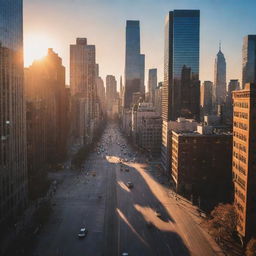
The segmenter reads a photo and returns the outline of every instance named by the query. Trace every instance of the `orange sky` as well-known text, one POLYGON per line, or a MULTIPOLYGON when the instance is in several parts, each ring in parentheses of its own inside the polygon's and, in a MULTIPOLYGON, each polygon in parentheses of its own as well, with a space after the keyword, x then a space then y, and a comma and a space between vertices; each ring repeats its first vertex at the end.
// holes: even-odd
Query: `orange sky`
POLYGON ((69 81, 69 45, 75 43, 76 37, 87 37, 88 43, 96 45, 96 57, 100 67, 100 74, 105 81, 106 74, 114 74, 117 78, 124 73, 125 31, 125 23, 127 19, 139 19, 141 23, 141 52, 146 55, 146 64, 145 77, 147 82, 148 68, 158 68, 158 80, 163 81, 163 73, 164 19, 169 10, 178 9, 201 9, 200 80, 213 80, 214 59, 218 49, 219 40, 222 40, 223 50, 227 63, 227 80, 241 78, 242 41, 243 36, 250 33, 256 33, 256 27, 250 26, 254 16, 249 14, 256 8, 255 1, 247 0, 247 4, 239 6, 239 0, 228 0, 224 3, 220 0, 151 0, 57 0, 53 1, 47 0, 24 0, 24 34, 25 66, 29 65, 34 58, 41 57, 48 48, 53 48, 63 60, 63 64, 67 69, 67 85, 69 81))

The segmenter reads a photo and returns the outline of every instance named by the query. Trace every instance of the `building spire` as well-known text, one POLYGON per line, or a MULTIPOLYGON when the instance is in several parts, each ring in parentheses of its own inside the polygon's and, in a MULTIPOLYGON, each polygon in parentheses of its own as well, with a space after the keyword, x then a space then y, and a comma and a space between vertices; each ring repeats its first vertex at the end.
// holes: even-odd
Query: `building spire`
POLYGON ((219 50, 221 53, 221 41, 219 41, 219 50))

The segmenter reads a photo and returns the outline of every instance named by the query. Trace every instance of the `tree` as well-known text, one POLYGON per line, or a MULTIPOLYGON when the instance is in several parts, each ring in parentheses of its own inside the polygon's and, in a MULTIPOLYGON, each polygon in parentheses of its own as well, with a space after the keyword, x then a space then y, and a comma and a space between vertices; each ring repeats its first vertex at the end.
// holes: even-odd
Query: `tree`
POLYGON ((235 232, 236 232, 237 220, 237 215, 234 206, 230 204, 219 204, 219 205, 215 207, 211 213, 211 218, 208 222, 209 230, 212 235, 218 240, 220 241, 221 239, 228 240, 232 239, 235 232))
POLYGON ((246 256, 256 256, 256 238, 252 238, 247 244, 246 249, 246 256))

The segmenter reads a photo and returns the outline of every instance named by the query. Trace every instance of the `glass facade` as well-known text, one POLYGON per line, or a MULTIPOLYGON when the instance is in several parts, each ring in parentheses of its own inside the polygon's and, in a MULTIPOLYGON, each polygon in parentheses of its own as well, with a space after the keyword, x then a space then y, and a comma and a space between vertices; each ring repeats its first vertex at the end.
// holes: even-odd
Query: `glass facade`
POLYGON ((249 35, 245 37, 243 43, 243 71, 242 84, 243 88, 245 88, 245 84, 248 83, 256 83, 256 35, 249 35))
POLYGON ((173 79, 180 79, 181 77, 182 69, 184 65, 191 68, 192 75, 194 79, 198 79, 199 75, 199 32, 200 24, 199 11, 175 10, 173 14, 173 75, 173 79))
POLYGON ((145 56, 142 54, 140 54, 140 25, 139 21, 128 20, 126 24, 126 43, 125 66, 125 84, 124 103, 124 107, 127 108, 131 107, 132 103, 133 93, 140 92, 143 96, 145 92, 144 84, 145 56))
POLYGON ((162 133, 162 147, 161 151, 162 165, 168 173, 170 169, 170 149, 169 120, 176 121, 178 117, 193 118, 198 120, 200 117, 200 92, 199 69, 199 56, 200 34, 200 10, 173 10, 167 16, 165 22, 165 35, 164 58, 164 81, 162 91, 162 116, 163 120, 162 133))
POLYGON ((8 217, 14 215, 16 211, 24 208, 27 198, 27 171, 26 148, 26 133, 23 82, 23 15, 22 0, 0 0, 0 224, 8 217))
POLYGON ((167 15, 165 27, 165 58, 164 71, 163 106, 163 118, 166 120, 175 120, 180 116, 198 119, 199 115, 200 103, 199 68, 199 56, 200 34, 200 10, 174 10, 167 15))

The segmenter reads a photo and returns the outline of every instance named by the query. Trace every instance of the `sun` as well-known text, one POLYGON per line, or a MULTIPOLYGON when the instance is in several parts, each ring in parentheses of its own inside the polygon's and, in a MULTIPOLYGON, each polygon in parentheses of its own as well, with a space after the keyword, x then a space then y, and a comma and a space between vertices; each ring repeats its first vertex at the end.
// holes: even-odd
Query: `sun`
POLYGON ((24 36, 24 65, 27 67, 32 64, 33 61, 39 59, 43 58, 47 53, 48 48, 53 48, 54 44, 53 40, 45 35, 40 34, 29 34, 24 36))

